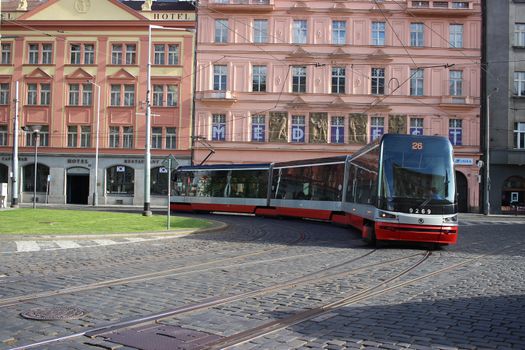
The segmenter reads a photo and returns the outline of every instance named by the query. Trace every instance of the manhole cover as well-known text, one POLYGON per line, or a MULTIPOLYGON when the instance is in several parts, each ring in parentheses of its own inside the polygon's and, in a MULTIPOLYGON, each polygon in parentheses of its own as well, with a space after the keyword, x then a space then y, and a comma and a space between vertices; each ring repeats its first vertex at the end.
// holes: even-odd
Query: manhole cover
POLYGON ((40 308, 36 308, 25 311, 20 314, 23 318, 34 320, 44 320, 48 321, 55 320, 66 320, 77 319, 81 317, 87 313, 85 311, 77 308, 66 306, 54 306, 56 307, 40 308))

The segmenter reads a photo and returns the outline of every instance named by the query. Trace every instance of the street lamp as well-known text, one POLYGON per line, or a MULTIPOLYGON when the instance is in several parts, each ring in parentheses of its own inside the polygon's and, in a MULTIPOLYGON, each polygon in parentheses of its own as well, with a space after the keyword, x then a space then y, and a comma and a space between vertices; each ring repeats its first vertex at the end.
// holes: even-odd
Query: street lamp
POLYGON ((23 127, 23 130, 32 134, 34 138, 35 143, 34 164, 34 181, 33 186, 34 184, 33 193, 33 208, 36 208, 36 203, 37 181, 37 174, 38 152, 38 145, 40 141, 40 136, 41 126, 39 125, 33 125, 29 127, 23 127))
POLYGON ((96 129, 95 146, 96 144, 95 151, 95 175, 94 180, 95 184, 94 185, 93 202, 93 206, 98 206, 98 174, 99 152, 99 138, 100 116, 100 96, 101 90, 99 85, 92 81, 87 81, 95 86, 98 90, 97 95, 97 110, 96 129))
POLYGON ((152 216, 150 202, 150 192, 151 150, 151 62, 152 40, 152 29, 157 29, 182 31, 186 31, 190 28, 181 28, 167 27, 156 25, 152 25, 150 24, 148 28, 148 51, 147 74, 146 112, 145 114, 146 124, 145 156, 144 163, 144 205, 143 216, 152 216))
POLYGON ((494 93, 498 91, 498 88, 494 88, 486 97, 486 154, 485 177, 484 189, 485 195, 485 203, 486 211, 485 215, 490 215, 490 98, 494 93))

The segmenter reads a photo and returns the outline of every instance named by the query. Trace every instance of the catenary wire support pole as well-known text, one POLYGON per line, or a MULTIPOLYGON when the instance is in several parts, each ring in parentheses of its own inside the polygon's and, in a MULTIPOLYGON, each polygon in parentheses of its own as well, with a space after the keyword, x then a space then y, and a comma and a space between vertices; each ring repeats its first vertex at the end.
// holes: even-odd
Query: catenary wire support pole
POLYGON ((96 83, 92 81, 88 81, 97 88, 97 109, 96 126, 95 149, 95 173, 94 178, 93 201, 93 206, 98 206, 98 180, 99 158, 99 140, 100 118, 100 114, 101 86, 96 83))
POLYGON ((486 136, 486 152, 485 177, 484 189, 485 197, 485 215, 490 215, 490 209, 491 211, 490 204, 490 97, 499 90, 495 88, 486 96, 486 136))
POLYGON ((12 163, 11 194, 11 207, 16 209, 19 205, 18 186, 18 179, 19 175, 18 166, 19 168, 18 159, 18 149, 19 145, 18 143, 19 139, 18 137, 19 133, 18 126, 19 117, 18 113, 19 105, 19 83, 20 82, 16 81, 15 86, 15 104, 13 130, 13 140, 12 163))

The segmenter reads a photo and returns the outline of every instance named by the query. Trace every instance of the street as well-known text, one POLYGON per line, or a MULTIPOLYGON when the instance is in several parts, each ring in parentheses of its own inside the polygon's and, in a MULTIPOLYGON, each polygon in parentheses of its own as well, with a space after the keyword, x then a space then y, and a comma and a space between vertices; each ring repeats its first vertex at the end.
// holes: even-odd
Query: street
POLYGON ((39 349, 172 349, 176 348, 299 349, 525 349, 525 248, 524 243, 525 221, 524 217, 488 217, 469 215, 460 218, 460 232, 457 245, 429 251, 423 245, 403 244, 388 245, 375 249, 365 245, 354 230, 316 221, 268 219, 248 216, 196 215, 226 223, 227 227, 202 233, 147 234, 116 236, 30 237, 6 236, 0 242, 0 349, 34 348, 39 349), (46 318, 48 310, 57 320, 33 320, 31 316, 46 318))

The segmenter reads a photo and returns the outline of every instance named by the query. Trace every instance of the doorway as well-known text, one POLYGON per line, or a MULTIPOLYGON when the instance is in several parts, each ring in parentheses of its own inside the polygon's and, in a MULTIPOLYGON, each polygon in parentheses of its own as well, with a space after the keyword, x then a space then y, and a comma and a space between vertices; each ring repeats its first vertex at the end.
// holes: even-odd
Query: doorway
POLYGON ((67 172, 67 177, 66 200, 67 204, 88 204, 89 190, 89 170, 85 168, 70 168, 67 172))
POLYGON ((457 195, 458 205, 458 211, 461 212, 468 212, 468 182, 465 176, 461 172, 457 171, 455 172, 456 176, 457 195))

